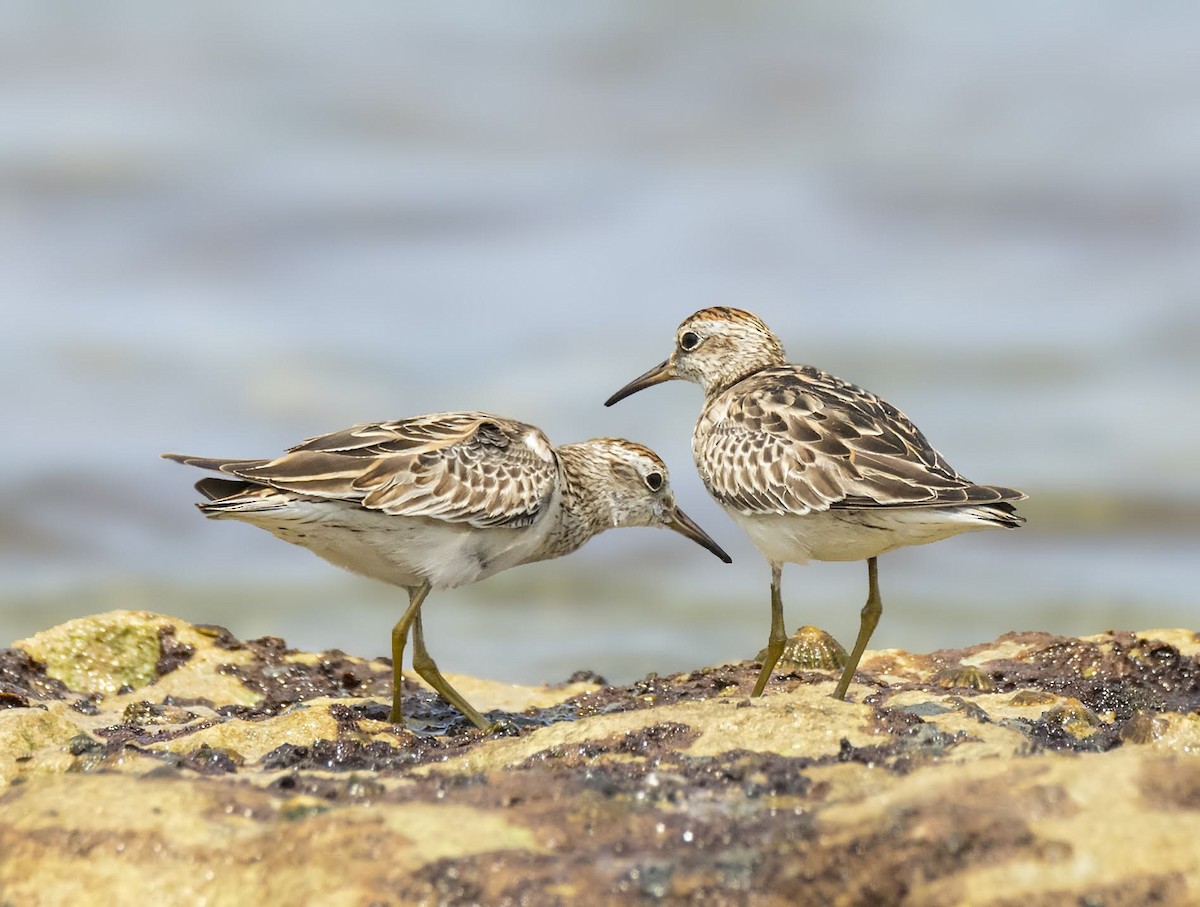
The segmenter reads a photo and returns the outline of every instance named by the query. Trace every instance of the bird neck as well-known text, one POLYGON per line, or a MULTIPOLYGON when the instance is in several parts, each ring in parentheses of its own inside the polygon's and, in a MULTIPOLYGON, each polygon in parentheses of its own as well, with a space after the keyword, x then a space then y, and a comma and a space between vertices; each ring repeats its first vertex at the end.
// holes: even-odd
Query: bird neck
POLYGON ((785 364, 786 358, 782 345, 773 334, 756 338, 754 343, 740 343, 735 351, 724 357, 720 361, 719 367, 702 378, 701 382, 706 398, 711 399, 735 384, 758 372, 785 364))
POLYGON ((604 465, 590 448, 591 441, 557 447, 562 474, 560 519, 551 535, 550 544, 558 554, 566 554, 576 550, 593 536, 617 525, 615 510, 609 495, 604 494, 605 480, 602 472, 604 465))
POLYGON ((739 361, 736 367, 721 372, 703 385, 703 390, 706 400, 711 400, 723 393, 735 384, 761 371, 784 364, 783 360, 764 360, 751 362, 739 361))

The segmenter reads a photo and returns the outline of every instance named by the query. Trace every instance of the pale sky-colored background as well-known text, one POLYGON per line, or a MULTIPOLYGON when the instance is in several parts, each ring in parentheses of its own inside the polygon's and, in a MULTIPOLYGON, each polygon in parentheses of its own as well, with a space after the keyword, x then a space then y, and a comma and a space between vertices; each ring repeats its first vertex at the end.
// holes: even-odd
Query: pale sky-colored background
MULTIPOLYGON (((608 3, 580 4, 10 3, 0 35, 0 373, 5 466, 0 476, 0 644, 99 609, 138 606, 307 646, 382 655, 404 593, 347 575, 248 526, 205 521, 192 509, 194 473, 156 458, 161 450, 258 457, 352 422, 477 407, 537 423, 557 442, 621 434, 654 446, 669 462, 681 504, 735 556, 731 567, 669 533, 613 531, 573 556, 429 599, 426 636, 443 669, 515 680, 556 680, 585 667, 619 680, 753 655, 767 636, 767 568, 745 538, 706 497, 690 463, 689 435, 701 401, 695 386, 666 385, 604 410, 603 399, 668 353, 675 325, 694 309, 721 302, 753 309, 778 331, 790 354, 873 389, 906 411, 962 473, 1030 491, 1029 527, 889 554, 880 562, 885 615, 873 643, 922 650, 976 642, 1016 628, 1090 634, 1110 627, 1197 626, 1200 484, 1194 462, 1200 436, 1200 13, 1186 3, 1145 8, 1107 3, 924 5, 608 3)), ((861 564, 788 567, 783 584, 789 626, 815 622, 851 642, 866 585, 861 564)))

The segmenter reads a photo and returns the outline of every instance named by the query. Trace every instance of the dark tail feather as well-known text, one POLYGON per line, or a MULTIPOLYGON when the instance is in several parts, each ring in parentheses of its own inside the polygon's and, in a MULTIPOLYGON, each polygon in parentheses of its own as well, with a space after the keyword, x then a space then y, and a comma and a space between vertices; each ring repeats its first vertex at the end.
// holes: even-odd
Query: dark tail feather
POLYGON ((213 458, 171 453, 163 453, 162 458, 203 469, 236 474, 241 470, 261 466, 271 461, 264 459, 245 459, 213 458))
POLYGON ((194 487, 208 500, 197 503, 197 507, 209 518, 236 517, 245 514, 259 514, 277 511, 286 507, 289 497, 273 488, 252 482, 210 477, 198 481, 194 487))
POLYGON ((1008 501, 1003 501, 980 506, 976 509, 987 514, 996 524, 1005 528, 1017 528, 1025 524, 1026 519, 1017 513, 1014 504, 1008 501))
POLYGON ((241 470, 252 468, 264 465, 270 461, 266 459, 243 459, 213 458, 171 453, 163 453, 161 458, 204 469, 232 474, 236 474, 241 470))
POLYGON ((195 484, 196 490, 211 501, 217 501, 234 496, 254 487, 249 483, 243 481, 231 480, 210 477, 202 479, 195 484))
POLYGON ((1018 490, 1002 486, 997 486, 989 485, 987 486, 974 486, 971 490, 985 492, 989 494, 992 500, 1004 502, 1015 502, 1027 499, 1028 495, 1018 490))
MULTIPOLYGON (((255 481, 236 478, 205 477, 195 484, 196 490, 207 499, 196 505, 207 516, 217 518, 245 513, 265 512, 279 509, 282 505, 278 491, 255 481)), ((161 457, 188 465, 236 476, 239 470, 260 466, 270 461, 208 458, 181 454, 165 453, 161 457)))

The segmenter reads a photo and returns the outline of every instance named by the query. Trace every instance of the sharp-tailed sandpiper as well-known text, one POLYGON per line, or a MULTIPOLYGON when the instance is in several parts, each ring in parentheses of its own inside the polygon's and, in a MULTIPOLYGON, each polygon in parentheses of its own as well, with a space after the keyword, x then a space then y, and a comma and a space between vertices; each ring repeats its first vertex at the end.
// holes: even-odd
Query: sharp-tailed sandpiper
POLYGON ((664 462, 650 449, 627 440, 602 438, 555 448, 535 426, 479 412, 455 412, 363 425, 306 440, 276 459, 220 459, 164 453, 165 458, 225 474, 200 480, 195 486, 208 500, 197 505, 209 518, 245 520, 349 570, 408 589, 409 606, 392 630, 394 689, 390 720, 401 724, 401 668, 406 639, 412 629, 414 670, 477 727, 493 726, 445 680, 424 646, 420 607, 431 589, 446 589, 472 583, 514 566, 553 558, 575 551, 596 534, 618 526, 666 526, 695 541, 728 563, 731 558, 676 505, 664 462))
POLYGON ((714 306, 697 312, 679 324, 671 356, 615 393, 605 404, 610 405, 644 388, 676 378, 700 384, 706 397, 693 436, 693 455, 703 483, 764 556, 771 567, 771 628, 766 655, 752 695, 760 695, 785 644, 780 584, 783 563, 867 560, 869 591, 856 641, 833 695, 843 699, 882 611, 877 578, 877 556, 900 547, 934 542, 970 530, 1019 527, 1024 521, 1012 504, 1027 496, 1009 487, 976 485, 955 471, 904 414, 878 396, 809 365, 787 364, 782 344, 761 319, 746 311, 714 306))

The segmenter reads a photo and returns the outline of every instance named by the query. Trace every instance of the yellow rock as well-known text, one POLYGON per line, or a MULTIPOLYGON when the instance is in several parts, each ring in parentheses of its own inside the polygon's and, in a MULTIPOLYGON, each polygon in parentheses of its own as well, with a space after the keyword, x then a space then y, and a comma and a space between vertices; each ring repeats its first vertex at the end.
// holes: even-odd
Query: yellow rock
POLYGON ((66 771, 72 760, 65 748, 69 741, 84 730, 72 717, 63 703, 52 703, 49 708, 16 708, 0 710, 0 784, 8 783, 18 777, 35 772, 66 771))
POLYGON ((13 644, 46 666, 47 675, 64 682, 73 690, 85 693, 114 693, 123 686, 139 687, 151 683, 157 676, 155 665, 161 654, 159 632, 170 620, 150 612, 114 611, 68 622, 13 644))
POLYGON ((1200 903, 1200 695, 1192 693, 1199 649, 1191 632, 1109 633, 1082 640, 1019 632, 970 649, 926 655, 890 650, 868 653, 848 703, 830 699, 833 683, 776 676, 761 699, 746 697, 758 671, 753 663, 716 666, 612 689, 589 684, 537 689, 456 677, 453 683, 484 709, 503 709, 521 729, 518 736, 485 736, 428 692, 412 687, 414 731, 387 723, 387 666, 337 653, 292 653, 270 640, 246 643, 149 612, 115 612, 66 624, 18 644, 71 692, 44 683, 39 666, 20 658, 6 663, 0 707, 0 904, 319 904, 709 902, 960 905, 1200 903))
POLYGON ((47 675, 64 682, 73 692, 114 694, 124 687, 134 688, 119 702, 123 704, 143 698, 141 688, 156 684, 158 696, 204 697, 223 702, 252 705, 259 697, 234 678, 224 675, 217 669, 224 664, 244 663, 249 656, 243 651, 232 651, 214 647, 212 637, 181 620, 147 611, 113 611, 74 620, 12 644, 45 666, 47 675), (190 646, 194 653, 182 666, 162 675, 158 671, 164 637, 179 645, 190 646))

